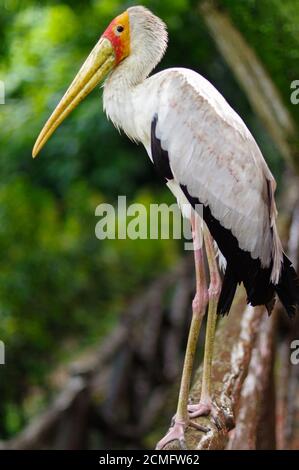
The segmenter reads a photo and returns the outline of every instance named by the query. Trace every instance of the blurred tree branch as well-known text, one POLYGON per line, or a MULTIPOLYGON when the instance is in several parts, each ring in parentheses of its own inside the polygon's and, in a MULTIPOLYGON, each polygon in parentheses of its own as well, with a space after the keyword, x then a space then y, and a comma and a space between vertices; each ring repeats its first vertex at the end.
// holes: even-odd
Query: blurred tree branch
POLYGON ((290 144, 297 134, 297 128, 287 108, 283 102, 279 92, 257 55, 234 25, 228 15, 216 7, 214 1, 206 0, 199 5, 199 10, 205 21, 206 25, 212 36, 220 52, 234 74, 240 86, 243 90, 256 114, 258 115, 268 131, 273 141, 289 164, 295 166, 295 151, 297 156, 297 150, 290 144))

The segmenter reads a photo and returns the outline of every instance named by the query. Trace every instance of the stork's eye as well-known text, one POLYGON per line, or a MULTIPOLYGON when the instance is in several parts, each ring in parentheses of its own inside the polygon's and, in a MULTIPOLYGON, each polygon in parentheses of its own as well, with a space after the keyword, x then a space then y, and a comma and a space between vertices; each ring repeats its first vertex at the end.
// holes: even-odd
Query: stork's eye
POLYGON ((124 27, 122 25, 118 25, 116 28, 116 34, 119 35, 124 31, 124 27))

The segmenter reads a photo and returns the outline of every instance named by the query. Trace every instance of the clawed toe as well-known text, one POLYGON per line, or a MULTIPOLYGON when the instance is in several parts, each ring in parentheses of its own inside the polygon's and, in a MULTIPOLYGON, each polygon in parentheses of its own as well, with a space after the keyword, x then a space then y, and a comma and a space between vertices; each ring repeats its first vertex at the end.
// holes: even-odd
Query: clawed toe
POLYGON ((173 423, 167 434, 160 440, 156 446, 156 450, 161 450, 168 444, 173 441, 177 440, 179 443, 181 450, 186 450, 187 448, 185 438, 185 430, 187 426, 185 422, 175 421, 175 418, 173 418, 173 423))
POLYGON ((189 422, 189 426, 193 427, 198 430, 203 432, 206 433, 210 431, 210 428, 199 424, 191 420, 189 422))
POLYGON ((168 444, 173 441, 178 441, 180 446, 180 450, 187 450, 186 442, 185 437, 185 431, 188 425, 189 426, 193 427, 199 431, 204 432, 209 432, 210 428, 201 425, 195 422, 188 420, 188 423, 181 421, 176 421, 175 415, 172 420, 172 424, 167 434, 160 440, 156 446, 156 450, 161 450, 168 444))
POLYGON ((202 401, 196 404, 189 404, 188 406, 188 410, 189 418, 192 419, 202 416, 206 416, 211 415, 212 420, 219 430, 222 426, 222 421, 221 412, 217 405, 211 401, 206 402, 202 401))
POLYGON ((188 410, 189 416, 190 418, 194 418, 202 416, 207 416, 211 413, 212 409, 212 405, 209 403, 200 402, 197 404, 192 404, 188 405, 188 410))

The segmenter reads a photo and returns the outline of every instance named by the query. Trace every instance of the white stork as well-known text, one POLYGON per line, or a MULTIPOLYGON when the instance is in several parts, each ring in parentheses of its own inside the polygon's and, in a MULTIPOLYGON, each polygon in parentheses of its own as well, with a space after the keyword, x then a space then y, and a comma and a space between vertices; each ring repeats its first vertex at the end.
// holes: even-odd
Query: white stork
POLYGON ((146 8, 136 5, 114 19, 101 37, 44 127, 32 151, 35 157, 55 130, 68 115, 95 87, 105 76, 104 93, 104 109, 117 128, 122 130, 133 140, 143 144, 150 158, 181 206, 187 203, 193 207, 202 203, 205 226, 203 235, 209 267, 210 287, 206 285, 202 245, 198 242, 201 236, 196 211, 190 210, 193 237, 195 242, 196 294, 192 305, 193 311, 182 377, 177 410, 172 427, 156 448, 161 449, 171 440, 178 439, 184 446, 184 433, 187 425, 199 426, 191 419, 214 411, 211 395, 211 365, 216 313, 228 314, 238 284, 243 283, 247 292, 247 301, 252 305, 265 305, 270 313, 277 293, 289 316, 293 316, 299 305, 299 282, 292 264, 283 252, 276 228, 275 181, 253 137, 242 120, 210 82, 194 71, 181 68, 172 68, 148 77, 164 55, 167 45, 166 25, 146 8), (205 351, 203 383, 200 403, 188 406, 188 398, 194 354, 201 322, 209 303, 205 351), (222 287, 215 256, 212 237, 215 240, 227 264, 222 287))

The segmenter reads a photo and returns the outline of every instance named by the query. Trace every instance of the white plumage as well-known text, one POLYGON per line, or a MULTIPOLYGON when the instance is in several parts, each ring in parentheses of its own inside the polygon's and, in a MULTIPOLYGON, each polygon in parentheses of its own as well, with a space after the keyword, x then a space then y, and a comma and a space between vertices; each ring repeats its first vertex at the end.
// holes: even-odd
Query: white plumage
POLYGON ((114 83, 119 83, 117 70, 106 83, 104 93, 104 105, 108 115, 119 128, 123 129, 130 138, 142 142, 151 158, 150 138, 151 122, 154 115, 159 115, 156 134, 161 142, 163 149, 168 152, 170 165, 175 179, 167 185, 178 199, 179 204, 186 203, 186 199, 179 185, 186 185, 190 194, 209 206, 214 217, 238 239, 240 248, 250 252, 252 257, 260 259, 263 267, 269 267, 272 257, 274 261, 271 279, 274 283, 278 282, 282 257, 282 251, 275 225, 276 210, 273 195, 275 181, 253 137, 242 120, 210 82, 198 74, 188 69, 177 68, 163 71, 149 78, 140 84, 133 87, 126 83, 126 91, 122 87, 118 96, 118 87, 114 87, 114 83))

